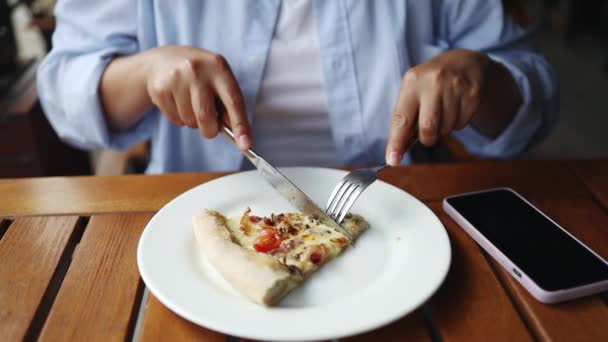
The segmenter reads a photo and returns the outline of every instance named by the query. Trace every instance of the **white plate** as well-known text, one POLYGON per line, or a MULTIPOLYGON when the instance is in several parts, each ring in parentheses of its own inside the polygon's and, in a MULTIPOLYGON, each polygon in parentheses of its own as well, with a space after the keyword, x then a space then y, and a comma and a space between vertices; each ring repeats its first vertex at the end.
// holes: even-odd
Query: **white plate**
MULTIPOLYGON (((351 211, 363 215, 372 226, 360 238, 355 246, 314 274, 304 285, 287 296, 278 307, 268 308, 254 304, 231 288, 201 255, 191 229, 191 217, 202 208, 218 210, 228 216, 241 215, 249 205, 255 215, 294 211, 288 202, 280 197, 261 177, 255 170, 229 175, 200 185, 178 196, 159 211, 148 224, 140 239, 138 249, 138 265, 142 278, 151 292, 166 306, 179 315, 197 324, 226 334, 253 339, 289 341, 318 340, 342 337, 361 333, 392 322, 414 310, 431 296, 442 282, 448 270, 451 257, 450 243, 444 228, 436 216, 426 206, 409 194, 380 180, 371 185, 356 203, 351 211)), ((284 173, 322 207, 333 188, 346 172, 332 169, 312 168, 285 168, 284 173)))

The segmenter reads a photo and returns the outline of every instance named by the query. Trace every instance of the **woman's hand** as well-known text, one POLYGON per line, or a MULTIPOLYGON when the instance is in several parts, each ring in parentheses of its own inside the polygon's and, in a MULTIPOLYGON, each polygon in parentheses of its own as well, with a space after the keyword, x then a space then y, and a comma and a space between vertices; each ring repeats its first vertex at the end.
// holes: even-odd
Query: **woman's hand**
POLYGON ((112 61, 104 74, 102 81, 102 95, 104 105, 111 127, 115 129, 125 129, 141 118, 143 112, 153 104, 176 125, 197 128, 204 137, 211 138, 216 136, 220 130, 218 113, 225 113, 225 120, 231 127, 236 136, 237 145, 243 150, 251 147, 251 131, 246 114, 243 96, 236 80, 227 62, 222 56, 203 49, 184 46, 163 46, 131 56, 119 57, 112 61))
POLYGON ((494 136, 499 134, 511 120, 521 102, 521 95, 518 88, 507 69, 484 54, 479 52, 464 50, 451 50, 408 70, 403 78, 400 91, 393 115, 386 155, 388 165, 399 165, 408 143, 417 133, 420 143, 430 146, 436 143, 439 136, 446 135, 455 130, 463 129, 468 123, 473 122, 482 132, 494 136))

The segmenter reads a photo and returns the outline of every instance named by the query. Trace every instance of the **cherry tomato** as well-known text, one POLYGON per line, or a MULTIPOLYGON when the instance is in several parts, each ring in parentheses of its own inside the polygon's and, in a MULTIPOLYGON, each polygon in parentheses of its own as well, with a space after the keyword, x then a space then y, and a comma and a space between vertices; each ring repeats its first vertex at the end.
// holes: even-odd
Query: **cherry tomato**
POLYGON ((271 228, 264 228, 259 235, 255 241, 253 246, 256 251, 264 253, 280 247, 280 245, 282 238, 280 234, 277 229, 271 228))

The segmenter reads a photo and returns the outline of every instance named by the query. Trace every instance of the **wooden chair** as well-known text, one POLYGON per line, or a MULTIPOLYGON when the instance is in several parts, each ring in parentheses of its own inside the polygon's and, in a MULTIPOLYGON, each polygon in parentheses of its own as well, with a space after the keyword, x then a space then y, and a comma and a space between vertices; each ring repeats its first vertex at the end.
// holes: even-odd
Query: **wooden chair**
POLYGON ((95 165, 95 175, 114 175, 132 173, 143 173, 149 161, 150 142, 146 142, 135 146, 127 151, 102 150, 98 154, 95 165))

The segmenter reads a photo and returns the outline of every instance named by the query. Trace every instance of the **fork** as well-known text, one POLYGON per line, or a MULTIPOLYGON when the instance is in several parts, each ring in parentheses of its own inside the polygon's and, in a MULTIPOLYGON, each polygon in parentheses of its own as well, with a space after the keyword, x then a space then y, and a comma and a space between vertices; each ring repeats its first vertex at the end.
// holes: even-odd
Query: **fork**
POLYGON ((327 214, 339 224, 341 223, 354 203, 367 187, 373 183, 377 178, 378 172, 388 167, 385 163, 376 167, 356 170, 349 173, 337 184, 329 198, 325 211, 327 214))
MULTIPOLYGON (((380 171, 388 167, 385 163, 376 167, 356 170, 349 173, 337 184, 329 198, 325 211, 325 213, 333 219, 339 224, 341 223, 354 203, 367 187, 373 183, 377 178, 380 171)), ((415 127, 413 136, 409 140, 405 147, 406 151, 418 142, 418 128, 415 127)))

